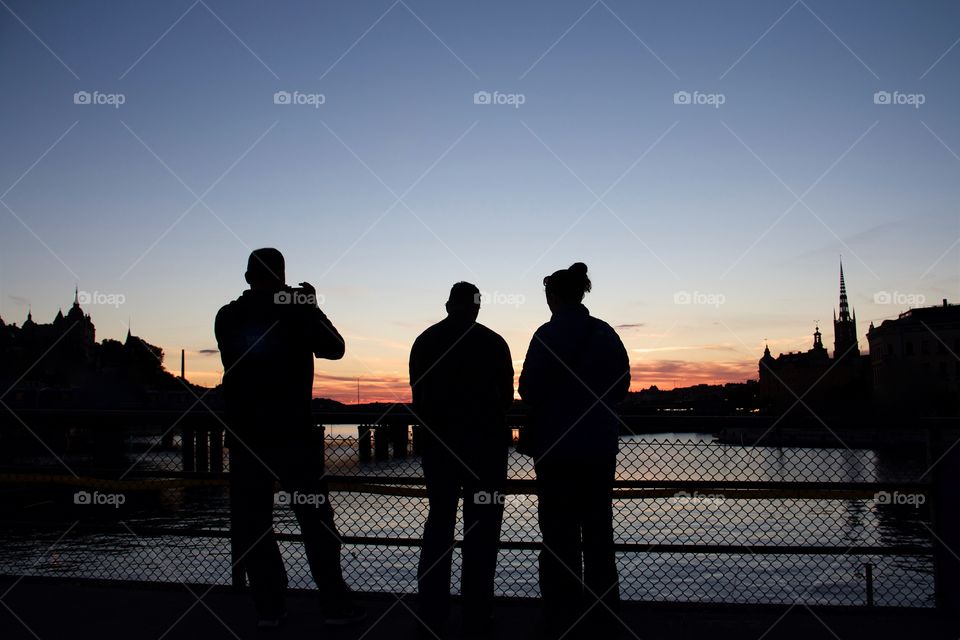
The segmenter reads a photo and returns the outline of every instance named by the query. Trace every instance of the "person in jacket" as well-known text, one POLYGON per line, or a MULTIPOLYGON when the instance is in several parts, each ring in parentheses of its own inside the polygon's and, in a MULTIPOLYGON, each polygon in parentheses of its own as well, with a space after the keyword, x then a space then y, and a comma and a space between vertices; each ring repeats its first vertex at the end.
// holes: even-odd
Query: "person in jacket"
POLYGON ((501 336, 476 321, 480 307, 480 293, 476 286, 460 281, 452 286, 446 306, 447 317, 423 331, 412 347, 409 365, 414 411, 422 425, 422 461, 429 506, 418 570, 419 605, 418 618, 432 637, 441 632, 450 611, 450 575, 458 501, 463 495, 464 509, 461 588, 464 630, 479 632, 490 628, 500 527, 502 519, 509 439, 504 416, 512 404, 514 372, 509 347, 501 336))
POLYGON ((217 312, 215 332, 224 368, 223 391, 226 409, 227 443, 230 454, 231 534, 235 560, 248 576, 260 627, 278 627, 286 617, 284 602, 287 577, 273 528, 273 509, 275 501, 290 504, 299 523, 310 571, 320 593, 320 608, 327 624, 344 624, 362 619, 366 612, 352 602, 340 569, 341 546, 325 482, 322 432, 314 428, 311 409, 314 358, 340 359, 344 354, 344 340, 317 305, 314 287, 304 282, 298 290, 285 285, 285 263, 281 252, 270 247, 252 251, 244 278, 251 287, 217 312), (279 483, 283 493, 274 494, 275 481, 279 483))
POLYGON ((619 588, 612 523, 612 492, 619 446, 619 419, 614 407, 626 396, 630 381, 629 358, 616 332, 606 323, 590 315, 582 300, 591 287, 586 265, 577 262, 544 278, 545 296, 552 318, 536 330, 528 348, 519 382, 519 394, 529 408, 531 421, 526 447, 534 459, 538 494, 538 512, 543 544, 539 562, 541 587, 547 624, 561 634, 587 613, 609 623, 619 608, 619 588))

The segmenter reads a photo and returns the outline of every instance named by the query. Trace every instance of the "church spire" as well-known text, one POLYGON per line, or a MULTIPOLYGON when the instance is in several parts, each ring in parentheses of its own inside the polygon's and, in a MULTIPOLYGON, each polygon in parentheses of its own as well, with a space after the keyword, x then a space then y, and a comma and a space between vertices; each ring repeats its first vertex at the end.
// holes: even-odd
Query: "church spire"
POLYGON ((840 314, 839 321, 848 321, 851 319, 846 289, 842 264, 842 257, 840 263, 840 294, 839 298, 840 314))
POLYGON ((75 295, 74 306, 79 306, 79 298, 78 285, 75 285, 75 295))
POLYGON ((840 283, 839 306, 839 316, 835 309, 834 322, 835 337, 834 342, 834 358, 840 358, 849 353, 853 355, 859 355, 859 350, 855 315, 851 316, 850 307, 847 294, 841 257, 840 264, 840 283))

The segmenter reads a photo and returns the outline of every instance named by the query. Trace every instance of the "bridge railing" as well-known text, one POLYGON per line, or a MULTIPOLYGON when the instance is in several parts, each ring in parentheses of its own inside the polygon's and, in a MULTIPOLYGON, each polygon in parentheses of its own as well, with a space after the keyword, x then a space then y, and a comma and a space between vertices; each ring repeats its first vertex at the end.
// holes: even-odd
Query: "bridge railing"
MULTIPOLYGON (((934 523, 940 491, 931 466, 935 459, 929 448, 868 449, 843 446, 795 448, 719 444, 706 436, 633 436, 622 439, 614 497, 614 529, 623 598, 631 600, 932 607, 950 586, 951 572, 944 570, 934 523)), ((217 429, 188 424, 174 427, 171 438, 152 430, 36 430, 43 443, 5 457, 0 472, 7 506, 0 520, 0 573, 235 585, 242 577, 235 571, 229 544, 229 450, 219 446, 217 429)), ((364 424, 327 425, 325 450, 330 496, 344 543, 343 570, 350 585, 359 591, 413 592, 426 503, 415 428, 392 421, 373 426, 372 456, 363 454, 364 424), (376 452, 377 437, 390 441, 389 452, 376 452)), ((531 460, 511 450, 497 580, 497 593, 510 597, 539 597, 536 557, 541 548, 536 516, 536 484, 531 460)), ((297 524, 288 506, 277 507, 276 526, 293 587, 312 588, 297 524)), ((459 581, 459 549, 455 554, 453 586, 459 581)))

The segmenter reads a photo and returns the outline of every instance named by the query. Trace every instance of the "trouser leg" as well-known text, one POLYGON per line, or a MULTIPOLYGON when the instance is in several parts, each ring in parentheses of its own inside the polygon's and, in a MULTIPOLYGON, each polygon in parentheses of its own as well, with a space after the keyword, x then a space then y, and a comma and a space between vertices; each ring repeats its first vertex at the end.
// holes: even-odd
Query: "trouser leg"
POLYGON ((504 491, 503 479, 493 478, 481 478, 481 482, 466 481, 464 491, 464 535, 461 586, 465 618, 479 620, 488 619, 492 612, 495 579, 497 566, 499 538, 504 508, 504 491))
POLYGON ((312 577, 322 598, 333 598, 342 596, 348 591, 342 575, 341 563, 341 539, 337 529, 326 483, 322 478, 323 466, 313 451, 301 452, 291 451, 289 469, 283 480, 284 487, 291 495, 292 507, 300 527, 305 551, 312 577))
POLYGON ((231 494, 231 536, 236 555, 234 562, 238 561, 245 567, 258 614, 262 617, 276 617, 283 611, 283 595, 287 585, 286 572, 273 530, 273 517, 274 483, 272 475, 257 459, 246 453, 235 449, 231 454, 230 490, 231 494))
POLYGON ((581 604, 582 586, 581 546, 580 529, 575 507, 571 500, 572 484, 567 480, 568 472, 564 469, 546 465, 537 465, 538 507, 539 521, 544 548, 540 553, 539 561, 540 575, 540 587, 547 616, 555 623, 561 624, 569 618, 575 618, 581 604))
POLYGON ((450 603, 450 580, 457 510, 460 489, 456 475, 443 460, 435 459, 425 453, 423 463, 428 499, 429 510, 425 525, 418 569, 418 604, 421 617, 429 624, 445 620, 449 613, 450 603))
POLYGON ((606 606, 598 605, 594 607, 615 612, 619 609, 619 585, 614 542, 612 502, 611 493, 615 475, 615 461, 611 463, 591 464, 585 471, 582 488, 582 527, 585 594, 590 607, 598 597, 606 606))

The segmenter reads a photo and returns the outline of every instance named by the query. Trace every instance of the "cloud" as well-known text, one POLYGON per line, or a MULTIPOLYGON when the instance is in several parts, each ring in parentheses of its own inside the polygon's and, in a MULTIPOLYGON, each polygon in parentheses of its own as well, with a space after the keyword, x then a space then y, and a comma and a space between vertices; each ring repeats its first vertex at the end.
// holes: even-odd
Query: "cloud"
POLYGON ((206 356, 215 355, 219 353, 219 350, 215 348, 206 348, 204 349, 200 349, 196 351, 196 354, 206 356))
POLYGON ((24 297, 13 295, 7 295, 8 299, 9 299, 16 304, 20 306, 26 306, 30 305, 30 300, 24 297))
POLYGON ((626 323, 624 324, 619 324, 614 326, 615 329, 622 330, 627 330, 639 328, 646 326, 646 323, 626 323))
MULTIPOLYGON (((408 377, 404 376, 384 374, 368 374, 359 375, 361 402, 409 402, 411 394, 408 377)), ((348 403, 355 403, 357 399, 357 386, 358 376, 352 376, 318 373, 314 373, 314 382, 313 395, 317 397, 325 397, 348 403)))
POLYGON ((632 348, 630 351, 636 353, 645 353, 699 350, 710 351, 736 352, 740 350, 737 346, 724 343, 718 344, 696 345, 673 346, 645 347, 632 348))
POLYGON ((631 367, 631 387, 636 390, 655 384, 659 387, 690 386, 697 384, 720 384, 728 382, 740 382, 758 377, 757 360, 717 361, 690 361, 665 359, 634 362, 631 367))

